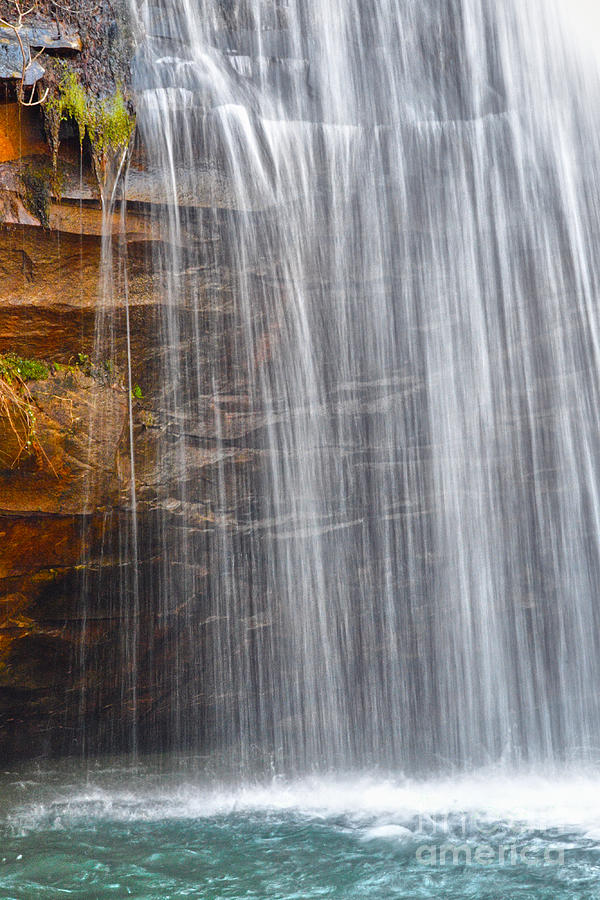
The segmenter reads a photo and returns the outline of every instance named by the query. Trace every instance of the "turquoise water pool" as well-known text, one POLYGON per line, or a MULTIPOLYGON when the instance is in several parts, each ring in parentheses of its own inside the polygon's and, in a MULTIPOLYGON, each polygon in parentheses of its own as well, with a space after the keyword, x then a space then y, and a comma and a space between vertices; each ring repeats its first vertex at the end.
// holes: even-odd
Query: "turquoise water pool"
POLYGON ((111 765, 86 774, 66 770, 3 775, 0 869, 0 899, 74 896, 78 898, 254 898, 268 900, 428 898, 498 900, 587 900, 600 897, 600 779, 592 775, 511 778, 497 773, 427 782, 357 776, 272 782, 233 787, 183 774, 115 768, 111 765))

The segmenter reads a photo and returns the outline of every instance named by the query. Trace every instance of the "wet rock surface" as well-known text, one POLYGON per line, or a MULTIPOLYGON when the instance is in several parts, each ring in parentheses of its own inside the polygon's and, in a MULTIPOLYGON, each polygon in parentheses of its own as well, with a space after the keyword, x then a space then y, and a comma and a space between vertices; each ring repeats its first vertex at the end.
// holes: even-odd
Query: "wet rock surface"
MULTIPOLYGON (((60 154, 54 160, 43 110, 18 103, 24 55, 13 28, 0 27, 0 78, 6 81, 0 108, 0 353, 45 362, 48 378, 9 386, 0 379, 0 420, 0 758, 80 750, 78 711, 82 697, 90 695, 87 717, 102 726, 102 709, 119 700, 120 688, 105 673, 124 662, 114 658, 123 621, 111 599, 122 562, 122 546, 131 522, 132 479, 129 422, 130 404, 135 408, 135 437, 145 435, 152 414, 130 398, 130 385, 123 375, 127 354, 127 319, 130 324, 132 378, 150 392, 158 349, 154 337, 161 299, 144 244, 160 237, 146 207, 128 217, 127 233, 123 233, 120 209, 103 215, 88 139, 80 148, 75 122, 64 120, 60 126, 60 154), (87 583, 98 583, 98 601, 90 628, 84 630, 81 599, 87 583), (110 269, 128 273, 116 296, 103 298, 103 262, 110 269), (102 235, 112 231, 121 237, 103 257, 102 235), (88 665, 78 670, 85 643, 88 665)), ((24 83, 29 87, 41 78, 38 97, 56 82, 57 65, 67 65, 90 96, 102 99, 114 95, 118 83, 126 93, 129 81, 130 39, 125 2, 81 0, 62 5, 40 0, 18 30, 27 62, 24 83)), ((15 23, 18 10, 10 0, 0 0, 0 17, 15 23)), ((155 503, 155 492, 146 486, 147 499, 155 503)), ((139 444, 146 453, 149 437, 139 444)))
POLYGON ((259 465, 261 451, 244 449, 245 438, 261 426, 249 413, 247 396, 226 389, 215 399, 209 366, 215 333, 227 335, 221 351, 226 359, 236 342, 231 289, 227 287, 226 221, 211 224, 206 265, 198 271, 196 254, 181 254, 177 273, 154 273, 152 258, 161 245, 154 235, 152 219, 141 211, 128 218, 127 233, 114 240, 111 253, 103 259, 115 275, 116 293, 109 297, 102 293, 102 237, 82 231, 92 219, 102 226, 100 210, 74 206, 62 199, 57 211, 71 210, 73 230, 45 229, 38 224, 0 226, 0 352, 44 361, 50 373, 47 379, 27 383, 27 400, 34 412, 41 453, 20 453, 24 435, 16 435, 9 419, 0 414, 0 757, 81 751, 83 733, 99 747, 127 746, 133 697, 141 720, 169 728, 168 686, 157 692, 156 671, 169 671, 182 634, 189 634, 191 618, 208 635, 206 599, 210 594, 211 568, 221 527, 243 538, 250 479, 259 465), (162 343, 167 315, 163 278, 176 276, 186 288, 176 317, 182 366, 194 346, 208 361, 201 395, 190 399, 202 412, 203 425, 192 432, 172 415, 161 377, 164 367, 162 343), (193 596, 173 596, 170 608, 155 608, 153 586, 163 577, 166 563, 156 539, 166 530, 173 536, 168 568, 190 566, 179 555, 178 529, 193 529, 197 569, 193 596), (136 686, 128 680, 131 669, 123 610, 137 610, 139 643, 136 686), (225 470, 228 474, 222 506, 214 507, 214 487, 225 470), (139 556, 133 554, 132 482, 135 486, 139 556), (129 317, 133 396, 127 378, 127 319, 129 317), (178 480, 178 459, 183 452, 188 460, 186 484, 178 480), (217 446, 216 421, 227 436, 227 446, 217 446), (215 247, 220 247, 222 269, 216 274, 215 247), (130 446, 129 410, 133 413, 133 458, 130 446), (198 329, 198 303, 203 323, 198 329))
MULTIPOLYGON (((69 57, 70 63, 81 75, 85 83, 93 86, 97 95, 107 95, 114 91, 117 82, 127 83, 129 79, 130 33, 125 0, 106 0, 100 4, 92 0, 82 0, 58 5, 48 0, 39 0, 31 14, 25 17, 21 34, 26 45, 36 52, 45 50, 37 62, 46 69, 45 62, 56 55, 69 57)), ((17 18, 14 4, 8 0, 0 0, 0 16, 9 23, 15 23, 17 18)), ((2 27, 0 34, 0 41, 11 47, 15 40, 14 32, 2 27)), ((30 4, 23 4, 23 8, 29 8, 30 4)))
MULTIPOLYGON (((253 539, 248 525, 264 449, 261 437, 269 423, 253 414, 247 388, 234 361, 244 340, 236 320, 230 246, 231 216, 247 214, 233 208, 232 192, 218 165, 206 169, 202 182, 181 180, 182 227, 177 255, 164 245, 156 209, 166 200, 138 145, 127 184, 128 212, 124 225, 119 204, 104 215, 88 145, 80 148, 73 122, 62 124, 59 159, 55 170, 40 110, 23 108, 11 94, 0 107, 0 352, 44 361, 50 373, 45 380, 28 382, 26 400, 34 417, 38 452, 23 452, 24 434, 16 433, 9 416, 0 411, 0 761, 11 756, 85 751, 83 737, 97 749, 128 748, 134 706, 141 740, 160 729, 167 747, 173 709, 167 675, 181 651, 193 666, 214 628, 207 601, 217 588, 213 564, 223 532, 234 536, 244 559, 253 539), (184 368, 192 353, 207 361, 188 403, 198 411, 197 428, 177 417, 164 383, 166 336, 184 368), (181 548, 194 545, 194 591, 173 593, 166 604, 155 604, 156 586, 190 565, 181 548), (176 311, 165 308, 165 283, 176 279, 181 297, 176 311), (225 375, 217 390, 211 380, 216 352, 225 375), (185 484, 179 478, 181 454, 187 456, 185 484), (155 258, 172 260, 169 269, 155 267, 155 258), (114 235, 110 251, 102 241, 109 231, 114 235), (189 529, 189 540, 178 539, 181 528, 189 529), (225 486, 217 501, 214 488, 219 482, 225 486), (190 646, 192 632, 201 646, 190 646), (165 559, 164 540, 172 550, 165 559), (128 637, 136 631, 135 649, 128 637)), ((128 78, 128 36, 121 3, 98 5, 82 0, 65 13, 63 38, 55 38, 50 2, 38 4, 42 15, 31 22, 31 46, 46 41, 41 62, 65 53, 84 84, 100 97, 114 92, 116 80, 128 78)), ((208 728, 214 699, 183 692, 178 716, 191 714, 208 728)), ((276 342, 257 323, 258 355, 265 364, 276 342)), ((270 265, 251 275, 257 286, 277 276, 270 265)), ((248 636, 256 633, 256 611, 248 617, 248 636)), ((0 15, 7 15, 11 5, 0 1, 0 15)))

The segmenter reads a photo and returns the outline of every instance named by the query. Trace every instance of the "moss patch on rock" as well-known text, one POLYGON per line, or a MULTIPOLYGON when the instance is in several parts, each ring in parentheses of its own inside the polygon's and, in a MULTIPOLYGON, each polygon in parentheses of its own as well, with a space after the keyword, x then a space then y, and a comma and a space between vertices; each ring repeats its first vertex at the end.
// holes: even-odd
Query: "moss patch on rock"
POLYGON ((53 150, 53 157, 56 165, 59 141, 58 132, 62 121, 72 120, 76 124, 81 147, 87 137, 90 144, 96 175, 100 184, 104 182, 109 164, 115 159, 121 159, 128 150, 135 125, 135 116, 129 111, 120 87, 110 96, 100 99, 87 90, 82 84, 77 73, 64 61, 56 62, 54 88, 44 107, 47 125, 53 150))
POLYGON ((31 381, 45 380, 49 377, 50 371, 45 362, 35 359, 24 358, 10 352, 9 354, 0 355, 0 379, 11 385, 17 385, 31 381))

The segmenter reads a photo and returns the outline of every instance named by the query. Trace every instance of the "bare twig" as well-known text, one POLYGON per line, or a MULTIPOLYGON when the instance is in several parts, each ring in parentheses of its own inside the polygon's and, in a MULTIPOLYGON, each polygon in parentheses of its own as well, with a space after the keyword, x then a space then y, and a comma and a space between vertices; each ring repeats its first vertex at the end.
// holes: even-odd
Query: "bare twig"
POLYGON ((49 92, 47 87, 42 97, 34 99, 37 83, 32 84, 31 92, 27 100, 25 93, 25 83, 28 69, 44 53, 44 48, 40 49, 32 58, 31 48, 28 41, 25 47, 21 32, 26 23, 25 19, 37 10, 37 0, 28 8, 23 10, 21 0, 11 0, 16 14, 16 21, 9 21, 0 17, 0 25, 9 28, 14 34, 19 45, 22 59, 22 69, 20 83, 18 91, 18 100, 21 105, 30 107, 41 105, 46 101, 49 92))
POLYGON ((34 402, 25 381, 14 375, 15 385, 0 377, 0 418, 5 418, 17 444, 17 453, 9 463, 11 468, 16 467, 22 458, 32 453, 41 464, 44 460, 57 478, 57 473, 41 443, 37 435, 34 402))
POLYGON ((50 0, 52 6, 61 10, 68 13, 72 13, 73 11, 71 7, 67 5, 57 2, 57 0, 50 0))

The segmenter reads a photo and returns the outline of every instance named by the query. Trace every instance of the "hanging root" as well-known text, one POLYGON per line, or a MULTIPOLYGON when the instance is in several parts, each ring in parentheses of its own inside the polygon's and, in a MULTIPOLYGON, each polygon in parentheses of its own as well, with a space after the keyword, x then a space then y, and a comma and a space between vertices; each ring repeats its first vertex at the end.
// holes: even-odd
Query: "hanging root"
MULTIPOLYGON (((46 463, 55 475, 57 474, 41 444, 37 434, 36 407, 31 394, 25 382, 17 376, 13 376, 10 381, 0 377, 0 418, 5 420, 16 441, 16 453, 11 454, 12 458, 6 460, 10 468, 15 468, 23 458, 33 456, 39 464, 46 463)), ((6 457, 6 453, 1 454, 6 457)))

